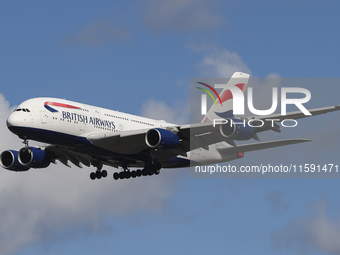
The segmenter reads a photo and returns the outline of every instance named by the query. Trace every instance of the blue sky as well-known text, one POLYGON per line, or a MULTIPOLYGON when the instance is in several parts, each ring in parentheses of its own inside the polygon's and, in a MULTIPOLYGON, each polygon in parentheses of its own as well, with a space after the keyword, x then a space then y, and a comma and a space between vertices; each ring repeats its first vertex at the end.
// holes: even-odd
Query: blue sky
MULTIPOLYGON (((0 150, 22 148, 21 140, 6 130, 5 121, 12 108, 29 98, 44 96, 58 97, 139 115, 165 119, 170 122, 184 123, 189 121, 190 78, 207 77, 230 77, 234 71, 248 72, 254 77, 258 77, 331 78, 339 77, 339 1, 310 1, 290 0, 268 1, 231 0, 227 1, 181 0, 168 1, 141 0, 137 1, 61 1, 52 3, 44 1, 13 1, 0 3, 0 111, 2 140, 0 150)), ((13 173, 2 169, 0 176, 0 244, 5 254, 104 254, 223 254, 340 254, 340 226, 339 179, 230 179, 190 178, 189 169, 164 170, 158 177, 116 181, 110 178, 94 182, 88 177, 93 168, 69 169, 59 165, 42 170, 32 170, 25 173, 13 173)), ((339 112, 299 121, 299 126, 293 130, 266 134, 260 139, 269 140, 296 137, 314 139, 312 143, 246 154, 244 158, 234 163, 249 165, 261 162, 339 164, 339 112)), ((312 95, 309 108, 340 104, 338 84, 308 85, 312 95)))

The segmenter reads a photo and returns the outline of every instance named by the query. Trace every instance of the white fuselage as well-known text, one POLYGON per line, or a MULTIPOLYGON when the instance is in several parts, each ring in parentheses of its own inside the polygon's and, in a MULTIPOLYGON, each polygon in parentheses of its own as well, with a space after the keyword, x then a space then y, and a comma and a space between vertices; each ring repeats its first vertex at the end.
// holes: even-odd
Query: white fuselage
POLYGON ((144 129, 174 125, 161 120, 155 120, 134 115, 128 114, 75 102, 62 99, 50 98, 34 98, 26 101, 19 105, 15 112, 10 115, 7 121, 9 125, 22 126, 30 128, 36 128, 63 133, 76 136, 84 136, 84 134, 95 132, 118 132, 122 131, 144 129), (24 109, 28 109, 29 111, 24 111, 24 109), (51 111, 50 109, 54 109, 56 111, 51 111))
MULTIPOLYGON (((7 123, 8 127, 22 139, 28 138, 42 142, 55 144, 63 146, 66 142, 68 137, 81 137, 85 138, 92 133, 102 133, 111 134, 126 131, 143 130, 173 126, 177 125, 160 120, 156 120, 120 112, 84 104, 62 99, 52 98, 35 98, 23 102, 8 118, 7 123), (31 137, 26 136, 27 130, 35 131, 31 137), (14 132, 10 127, 19 127, 14 132)), ((195 164, 208 164, 233 160, 237 158, 237 155, 221 155, 216 149, 214 145, 210 145, 208 149, 199 148, 191 151, 184 155, 178 157, 190 160, 195 164)))

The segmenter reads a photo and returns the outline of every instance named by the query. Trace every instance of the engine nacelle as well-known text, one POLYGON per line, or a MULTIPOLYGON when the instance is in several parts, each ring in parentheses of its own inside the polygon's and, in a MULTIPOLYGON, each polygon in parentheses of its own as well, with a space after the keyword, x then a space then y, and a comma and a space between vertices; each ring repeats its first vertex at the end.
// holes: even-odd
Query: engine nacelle
POLYGON ((21 149, 20 149, 18 153, 18 160, 20 164, 27 167, 40 168, 44 168, 49 166, 51 161, 51 159, 47 156, 45 151, 38 148, 30 147, 25 147, 21 149))
POLYGON ((221 124, 220 127, 220 132, 222 136, 230 138, 236 140, 248 140, 252 138, 254 134, 254 127, 249 126, 247 121, 243 121, 238 119, 226 119, 227 122, 225 124, 221 124))
POLYGON ((4 168, 8 170, 17 171, 26 171, 30 169, 29 167, 21 165, 19 161, 18 160, 18 151, 12 150, 5 150, 7 151, 3 151, 0 156, 0 165, 4 168))
POLYGON ((180 143, 180 139, 177 135, 170 131, 165 129, 156 128, 154 129, 150 129, 146 134, 145 139, 146 143, 150 148, 154 148, 171 149, 178 147, 180 143))

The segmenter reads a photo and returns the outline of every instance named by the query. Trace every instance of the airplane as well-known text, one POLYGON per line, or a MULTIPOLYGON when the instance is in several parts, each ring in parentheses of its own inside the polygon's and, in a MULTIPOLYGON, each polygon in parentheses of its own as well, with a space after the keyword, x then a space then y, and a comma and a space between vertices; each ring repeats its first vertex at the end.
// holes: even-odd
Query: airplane
MULTIPOLYGON (((297 119, 308 117, 300 111, 290 112, 283 116, 279 114, 242 118, 233 115, 232 108, 232 97, 230 91, 225 87, 219 95, 221 105, 213 104, 200 123, 181 125, 175 124, 102 108, 63 99, 44 97, 30 99, 21 103, 7 119, 7 125, 10 131, 24 141, 24 147, 19 150, 4 150, 0 156, 0 165, 5 169, 18 172, 26 171, 32 168, 45 168, 57 160, 66 166, 71 167, 70 162, 78 167, 93 166, 97 169, 89 174, 92 180, 108 177, 107 171, 102 169, 104 165, 122 169, 113 173, 114 180, 126 179, 159 174, 162 168, 177 168, 225 162, 242 158, 246 152, 266 149, 312 141, 308 139, 287 139, 260 143, 258 133, 270 130, 280 133, 280 128, 275 122, 263 125, 251 126, 214 124, 211 120, 222 117, 233 122, 240 120, 264 120, 271 117, 276 122, 286 119, 297 119), (29 139, 47 144, 39 147, 29 146, 29 139), (253 139, 259 141, 255 143, 236 145, 235 141, 243 141, 253 139), (136 167, 138 170, 129 170, 136 167)), ((245 92, 250 75, 242 72, 236 72, 228 82, 227 86, 239 86, 245 92)), ((340 105, 309 110, 312 116, 340 110, 340 105)))

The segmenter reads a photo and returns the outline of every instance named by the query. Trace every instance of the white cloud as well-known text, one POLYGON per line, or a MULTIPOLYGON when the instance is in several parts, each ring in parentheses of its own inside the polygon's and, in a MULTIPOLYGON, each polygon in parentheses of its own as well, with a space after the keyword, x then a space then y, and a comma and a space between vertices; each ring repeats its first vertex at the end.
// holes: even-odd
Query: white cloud
POLYGON ((150 99, 144 103, 143 104, 141 111, 142 116, 159 120, 164 120, 171 123, 178 124, 187 124, 189 120, 189 104, 185 102, 177 102, 174 107, 169 107, 171 106, 166 105, 166 103, 162 101, 156 101, 152 99, 150 99))
POLYGON ((103 20, 96 20, 89 24, 83 27, 73 34, 65 36, 62 40, 62 43, 66 45, 77 46, 84 45, 88 45, 93 47, 97 47, 106 43, 110 43, 120 41, 125 41, 130 39, 130 34, 124 26, 120 25, 114 25, 107 19, 103 20))
POLYGON ((6 123, 7 118, 9 115, 16 107, 14 107, 10 108, 9 102, 6 100, 3 94, 0 94, 0 127, 1 135, 0 152, 1 152, 6 149, 12 149, 16 147, 14 146, 18 146, 22 145, 19 139, 13 142, 13 135, 8 129, 6 123))
MULTIPOLYGON (((90 180, 89 173, 95 169, 86 167, 82 169, 74 167, 70 169, 60 164, 43 169, 31 169, 26 172, 18 173, 1 169, 0 188, 0 245, 2 254, 12 254, 24 246, 34 243, 39 243, 52 240, 57 236, 69 229, 73 230, 78 234, 86 234, 106 230, 107 226, 102 222, 109 217, 119 217, 124 218, 138 214, 141 210, 156 214, 162 211, 165 203, 172 193, 172 188, 179 172, 165 171, 158 176, 144 177, 134 179, 114 181, 111 174, 117 169, 106 167, 110 175, 106 178, 94 181, 90 180)), ((19 149, 23 146, 20 139, 8 131, 5 124, 7 116, 11 112, 9 104, 0 93, 0 131, 2 135, 1 149, 19 149)), ((72 239, 69 233, 66 239, 72 239)))
POLYGON ((231 77, 234 72, 240 72, 251 73, 247 65, 242 59, 236 52, 230 52, 229 50, 212 45, 204 46, 199 46, 192 44, 187 45, 191 50, 200 52, 204 54, 203 59, 199 64, 198 67, 201 74, 206 77, 212 77, 227 78, 231 77))
POLYGON ((146 3, 147 9, 144 19, 147 26, 150 30, 157 33, 165 31, 173 31, 181 33, 191 31, 197 31, 220 26, 225 24, 224 18, 217 12, 219 4, 216 0, 211 1, 199 0, 178 0, 168 1, 164 0, 160 1, 156 0, 148 0, 143 2, 146 3))
MULTIPOLYGON (((221 78, 229 78, 236 72, 243 72, 251 74, 251 71, 247 65, 236 52, 231 52, 224 48, 218 47, 214 45, 202 45, 188 44, 187 47, 193 51, 201 53, 203 56, 203 60, 198 65, 199 72, 203 77, 214 78, 214 77, 221 78)), ((273 87, 280 87, 282 79, 277 73, 271 73, 265 78, 255 78, 251 76, 249 80, 248 87, 253 87, 253 104, 256 110, 265 110, 271 108, 272 104, 272 91, 273 87)), ((254 116, 253 115, 246 106, 245 112, 245 116, 254 116)))
POLYGON ((340 218, 338 217, 333 219, 327 216, 326 211, 326 204, 324 201, 320 201, 316 206, 317 212, 313 215, 305 216, 293 219, 284 230, 280 233, 275 232, 271 237, 273 246, 280 248, 284 247, 289 249, 296 250, 303 254, 311 248, 316 249, 326 254, 340 254, 340 218))

